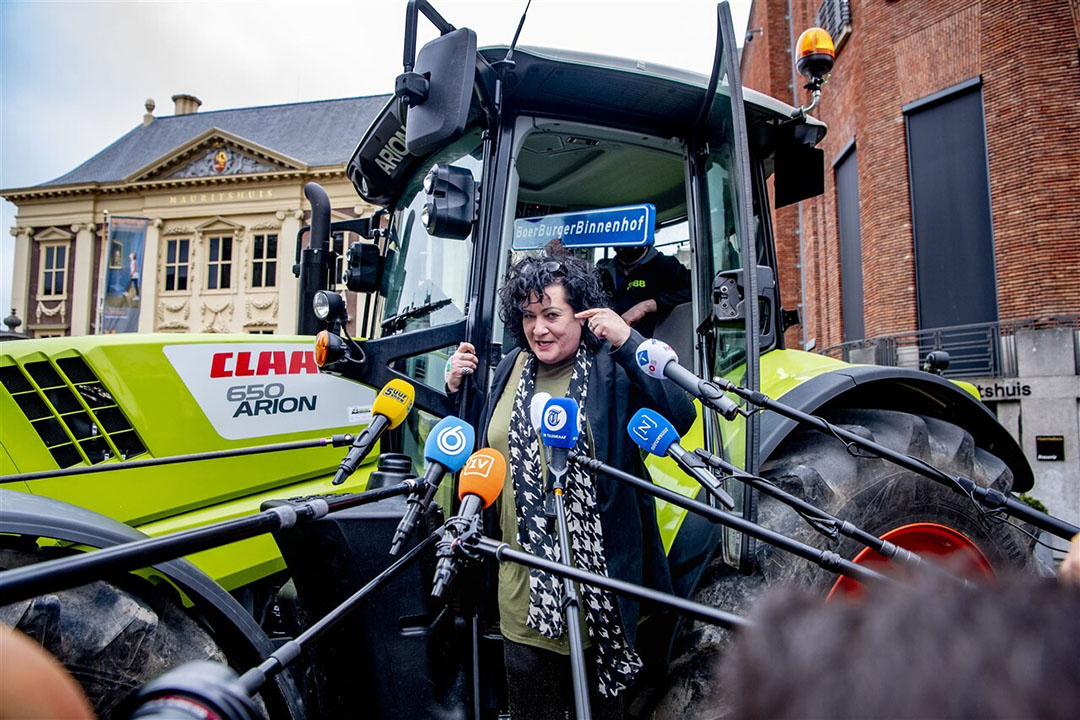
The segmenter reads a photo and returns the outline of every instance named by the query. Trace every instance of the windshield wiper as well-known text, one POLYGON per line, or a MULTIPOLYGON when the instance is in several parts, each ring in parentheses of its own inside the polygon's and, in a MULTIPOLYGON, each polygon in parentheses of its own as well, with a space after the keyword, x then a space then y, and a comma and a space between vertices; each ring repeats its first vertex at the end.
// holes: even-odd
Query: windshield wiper
POLYGON ((451 298, 444 298, 437 301, 430 302, 414 307, 407 307, 400 312, 382 321, 380 325, 383 334, 395 334, 404 330, 408 320, 426 316, 452 303, 451 298))

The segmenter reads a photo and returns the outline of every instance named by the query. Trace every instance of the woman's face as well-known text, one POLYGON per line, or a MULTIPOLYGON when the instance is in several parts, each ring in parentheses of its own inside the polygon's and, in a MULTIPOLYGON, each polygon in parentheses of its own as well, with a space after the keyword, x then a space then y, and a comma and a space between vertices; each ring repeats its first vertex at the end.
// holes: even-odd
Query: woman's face
POLYGON ((580 343, 584 321, 574 318, 575 312, 566 300, 565 291, 563 285, 555 284, 545 288, 543 297, 538 298, 534 296, 523 308, 523 330, 530 347, 540 362, 547 364, 556 364, 566 360, 575 354, 580 343))

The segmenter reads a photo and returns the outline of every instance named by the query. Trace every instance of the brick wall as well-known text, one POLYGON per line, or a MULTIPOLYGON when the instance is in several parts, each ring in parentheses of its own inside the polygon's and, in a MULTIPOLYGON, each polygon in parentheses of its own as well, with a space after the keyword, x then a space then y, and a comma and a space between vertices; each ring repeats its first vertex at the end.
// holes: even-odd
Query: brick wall
MULTIPOLYGON (((797 303, 801 267, 806 296, 803 309, 805 337, 821 348, 842 342, 841 282, 833 162, 853 140, 858 157, 866 335, 871 336, 917 329, 914 253, 903 106, 974 77, 982 78, 997 279, 999 317, 1003 320, 1080 312, 1080 126, 1080 71, 1076 1, 1019 3, 1006 0, 922 0, 918 2, 851 0, 853 31, 842 46, 816 116, 830 125, 822 146, 826 159, 826 193, 802 204, 802 258, 799 253, 798 210, 782 209, 773 216, 785 306, 797 303)), ((754 0, 749 29, 761 28, 744 52, 742 66, 745 84, 791 102, 790 36, 812 25, 820 0, 791 0, 794 33, 786 20, 789 0, 754 0)), ((799 330, 788 335, 790 346, 798 346, 799 330)))

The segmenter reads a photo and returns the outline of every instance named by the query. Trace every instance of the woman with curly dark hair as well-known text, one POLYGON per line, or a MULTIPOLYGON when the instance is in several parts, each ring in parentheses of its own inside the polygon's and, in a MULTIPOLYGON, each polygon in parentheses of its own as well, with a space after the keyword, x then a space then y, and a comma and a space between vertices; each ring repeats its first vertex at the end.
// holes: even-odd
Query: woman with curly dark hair
MULTIPOLYGON (((558 560, 558 541, 545 522, 543 454, 529 415, 533 395, 543 392, 578 402, 582 427, 575 450, 647 479, 639 451, 625 431, 629 418, 643 406, 663 412, 683 434, 696 416, 689 398, 675 386, 646 376, 636 366, 635 351, 644 338, 609 307, 594 267, 582 260, 550 248, 542 254, 525 257, 509 268, 500 295, 500 317, 518 344, 498 365, 482 416, 479 438, 508 457, 507 477, 496 510, 503 540, 513 547, 558 560)), ((508 562, 500 565, 498 597, 512 718, 563 718, 570 699, 569 648, 564 623, 561 580, 508 562)), ((670 575, 657 527, 654 501, 626 485, 570 466, 566 490, 568 521, 574 565, 583 569, 666 591, 671 591, 670 575)), ((629 685, 642 663, 633 647, 640 614, 637 603, 588 586, 580 586, 580 614, 587 651, 594 718, 622 718, 622 690, 629 685)), ((447 389, 454 395, 478 365, 473 346, 462 342, 447 367, 447 389)))

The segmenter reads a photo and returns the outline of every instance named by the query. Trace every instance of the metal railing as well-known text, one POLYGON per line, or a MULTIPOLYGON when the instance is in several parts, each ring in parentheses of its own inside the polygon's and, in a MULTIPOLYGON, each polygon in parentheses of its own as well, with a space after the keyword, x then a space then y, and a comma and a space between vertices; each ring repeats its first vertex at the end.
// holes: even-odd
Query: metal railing
POLYGON ((1016 332, 1071 328, 1074 366, 1074 372, 1080 375, 1080 315, 1032 318, 1023 320, 963 325, 887 335, 847 342, 825 348, 816 352, 848 362, 920 369, 927 355, 936 350, 944 350, 950 354, 950 365, 942 374, 946 377, 1016 377, 1018 372, 1016 332))

